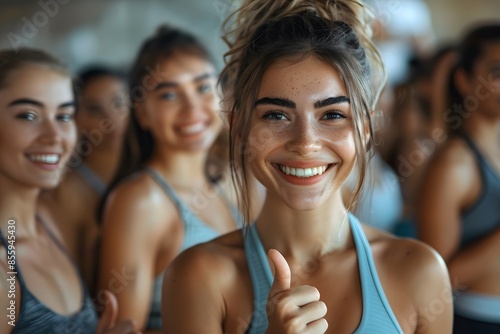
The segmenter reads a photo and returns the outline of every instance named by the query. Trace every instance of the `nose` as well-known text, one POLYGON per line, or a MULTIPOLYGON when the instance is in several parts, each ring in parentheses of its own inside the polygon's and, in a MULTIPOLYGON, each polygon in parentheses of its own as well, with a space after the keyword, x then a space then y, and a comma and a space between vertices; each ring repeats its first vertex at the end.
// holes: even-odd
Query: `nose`
POLYGON ((199 97, 194 94, 186 94, 184 98, 183 110, 185 115, 187 115, 187 117, 192 117, 197 115, 202 109, 202 102, 199 97))
POLYGON ((314 119, 312 119, 306 116, 295 120, 294 125, 290 130, 290 139, 286 145, 287 150, 298 153, 299 154, 305 156, 311 153, 319 151, 322 147, 321 142, 318 136, 318 130, 314 123, 314 119))
POLYGON ((52 119, 45 119, 42 123, 41 125, 40 140, 41 141, 46 144, 52 144, 56 143, 60 141, 62 137, 62 131, 57 123, 57 121, 52 119))

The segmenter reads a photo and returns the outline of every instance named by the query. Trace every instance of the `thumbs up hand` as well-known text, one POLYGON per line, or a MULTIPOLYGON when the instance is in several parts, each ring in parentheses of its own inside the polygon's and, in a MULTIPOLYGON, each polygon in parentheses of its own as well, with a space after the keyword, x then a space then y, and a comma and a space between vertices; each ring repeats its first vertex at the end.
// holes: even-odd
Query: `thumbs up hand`
POLYGON ((328 323, 324 318, 327 312, 326 305, 320 299, 320 295, 318 290, 312 286, 302 285, 291 289, 291 270, 285 258, 277 250, 271 249, 268 253, 269 259, 275 270, 274 280, 268 297, 267 310, 267 315, 269 324, 266 334, 291 334, 296 333, 319 334, 325 333, 328 327, 328 323))
POLYGON ((114 294, 109 291, 104 291, 105 304, 105 308, 99 320, 97 327, 96 334, 135 334, 139 332, 134 329, 135 326, 133 321, 128 320, 115 323, 118 315, 118 303, 114 294))

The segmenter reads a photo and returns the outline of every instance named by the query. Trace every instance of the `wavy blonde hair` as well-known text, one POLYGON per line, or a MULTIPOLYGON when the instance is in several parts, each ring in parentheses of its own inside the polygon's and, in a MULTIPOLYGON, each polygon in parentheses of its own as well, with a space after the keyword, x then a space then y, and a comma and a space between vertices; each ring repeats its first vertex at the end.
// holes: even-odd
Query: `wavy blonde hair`
POLYGON ((348 91, 354 122, 357 168, 360 176, 352 198, 346 206, 350 211, 355 204, 362 186, 373 138, 372 116, 386 77, 381 56, 371 40, 372 35, 371 22, 373 17, 370 11, 360 0, 276 0, 271 2, 267 0, 245 0, 239 9, 229 16, 224 25, 224 41, 229 45, 229 51, 224 55, 225 65, 220 77, 223 95, 222 107, 230 115, 230 157, 233 180, 237 188, 239 206, 244 216, 245 223, 250 223, 250 211, 249 180, 246 166, 248 162, 247 147, 252 144, 248 140, 252 113, 261 79, 266 69, 278 59, 287 59, 300 60, 310 56, 314 56, 332 66, 340 75, 348 91), (370 135, 365 134, 366 125, 369 129, 370 135))

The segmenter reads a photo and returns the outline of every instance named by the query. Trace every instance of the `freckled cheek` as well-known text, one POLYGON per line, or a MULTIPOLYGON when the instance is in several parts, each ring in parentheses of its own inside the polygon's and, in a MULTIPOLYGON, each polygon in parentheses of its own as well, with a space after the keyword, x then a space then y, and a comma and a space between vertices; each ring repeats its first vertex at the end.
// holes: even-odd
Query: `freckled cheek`
POLYGON ((254 127, 250 132, 247 142, 247 148, 259 151, 264 151, 273 145, 275 145, 280 142, 280 138, 283 138, 283 134, 282 131, 279 131, 265 127, 254 127))

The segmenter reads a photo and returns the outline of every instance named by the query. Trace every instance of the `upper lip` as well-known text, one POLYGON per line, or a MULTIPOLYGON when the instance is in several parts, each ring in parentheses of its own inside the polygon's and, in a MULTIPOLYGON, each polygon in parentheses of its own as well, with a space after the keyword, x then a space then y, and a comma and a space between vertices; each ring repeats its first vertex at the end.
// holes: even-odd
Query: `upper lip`
POLYGON ((311 168, 323 166, 328 166, 332 164, 334 164, 334 162, 330 162, 322 161, 316 160, 318 161, 284 161, 276 162, 276 164, 296 168, 306 169, 307 168, 311 168))

